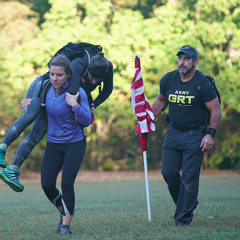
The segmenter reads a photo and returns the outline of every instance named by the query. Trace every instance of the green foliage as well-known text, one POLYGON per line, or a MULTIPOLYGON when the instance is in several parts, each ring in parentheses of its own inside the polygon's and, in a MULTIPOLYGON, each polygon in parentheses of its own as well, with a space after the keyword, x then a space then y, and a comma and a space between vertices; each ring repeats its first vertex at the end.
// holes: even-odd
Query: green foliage
POLYGON ((9 2, 0 2, 0 59, 6 57, 8 50, 12 50, 14 49, 23 43, 29 40, 34 38, 38 32, 38 28, 36 26, 37 19, 37 14, 29 9, 26 5, 16 2, 11 1, 9 2))
POLYGON ((114 161, 110 160, 112 159, 108 159, 104 161, 103 162, 103 168, 105 171, 109 171, 113 170, 114 166, 114 161))
MULTIPOLYGON (((0 132, 1 140, 10 126, 22 113, 19 107, 20 100, 26 95, 28 87, 35 78, 47 71, 47 63, 56 51, 69 42, 79 42, 83 41, 102 45, 106 57, 113 63, 114 71, 114 90, 110 98, 96 110, 96 123, 86 130, 88 143, 84 168, 93 169, 102 169, 104 160, 111 159, 115 162, 114 167, 121 169, 142 168, 142 157, 139 148, 139 136, 134 136, 134 129, 137 120, 132 111, 130 87, 134 74, 134 61, 136 53, 140 56, 146 95, 152 105, 159 91, 159 80, 166 72, 176 69, 176 53, 183 44, 192 44, 199 50, 199 62, 197 68, 207 74, 214 76, 217 86, 221 93, 222 101, 223 120, 220 131, 235 120, 228 120, 233 116, 239 119, 240 107, 240 84, 239 80, 240 64, 240 9, 239 0, 220 0, 216 1, 194 0, 169 1, 163 0, 140 0, 136 1, 114 0, 96 0, 92 1, 64 0, 60 1, 52 0, 24 0, 19 2, 11 1, 0 2, 0 57, 1 61, 0 72, 0 110, 0 132)), ((216 152, 209 156, 209 162, 208 167, 218 168, 228 162, 233 167, 240 163, 238 149, 239 135, 235 134, 233 142, 231 129, 225 129, 230 136, 224 139, 218 136, 216 140, 216 152), (231 150, 225 149, 226 141, 231 143, 231 150)), ((157 122, 157 132, 149 134, 149 141, 148 160, 152 168, 161 167, 161 147, 166 127, 164 115, 157 122)), ((38 168, 45 145, 44 140, 29 157, 26 166, 32 169, 38 168)), ((97 89, 93 94, 97 96, 97 89)))
POLYGON ((234 111, 232 112, 228 112, 225 123, 221 127, 218 132, 216 140, 217 142, 217 148, 211 153, 210 158, 207 162, 208 168, 215 169, 240 169, 240 132, 238 131, 240 122, 240 114, 234 111))

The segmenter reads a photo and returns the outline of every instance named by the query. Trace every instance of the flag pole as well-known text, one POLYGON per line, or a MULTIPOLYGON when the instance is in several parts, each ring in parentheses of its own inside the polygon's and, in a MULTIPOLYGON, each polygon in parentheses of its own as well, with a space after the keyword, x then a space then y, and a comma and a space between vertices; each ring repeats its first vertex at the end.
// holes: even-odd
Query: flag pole
POLYGON ((148 217, 148 221, 151 222, 151 212, 150 203, 149 190, 148 175, 147 160, 147 155, 145 150, 143 153, 144 164, 145 178, 146 191, 147 203, 148 217))
POLYGON ((132 99, 131 98, 132 105, 134 112, 138 119, 138 124, 135 128, 135 131, 136 135, 140 134, 140 137, 141 149, 143 152, 144 167, 145 175, 146 194, 147 200, 148 220, 151 221, 150 199, 149 194, 148 174, 147 161, 147 156, 146 154, 148 138, 148 132, 155 131, 154 115, 151 107, 145 95, 144 94, 144 88, 143 81, 141 73, 141 69, 140 60, 138 56, 138 54, 136 54, 135 61, 135 74, 131 85, 132 99))

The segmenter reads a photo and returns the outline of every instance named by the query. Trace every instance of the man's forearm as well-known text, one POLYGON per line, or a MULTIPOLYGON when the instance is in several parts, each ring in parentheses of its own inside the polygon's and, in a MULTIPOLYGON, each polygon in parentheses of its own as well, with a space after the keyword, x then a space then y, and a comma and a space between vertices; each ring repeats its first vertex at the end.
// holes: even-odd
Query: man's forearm
POLYGON ((166 103, 166 101, 161 101, 158 97, 153 104, 152 107, 152 108, 154 115, 155 119, 162 113, 162 109, 163 109, 166 103))
POLYGON ((216 110, 212 112, 211 113, 210 123, 209 128, 212 128, 217 129, 220 124, 222 115, 221 113, 221 109, 217 109, 219 110, 216 110))

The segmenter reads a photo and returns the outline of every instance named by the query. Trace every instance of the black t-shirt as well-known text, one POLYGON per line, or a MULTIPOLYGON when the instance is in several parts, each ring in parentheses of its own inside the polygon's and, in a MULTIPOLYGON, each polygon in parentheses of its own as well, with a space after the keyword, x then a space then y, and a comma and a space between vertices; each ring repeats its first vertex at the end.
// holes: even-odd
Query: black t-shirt
POLYGON ((182 128, 199 126, 208 124, 208 111, 205 105, 205 103, 210 101, 217 97, 216 93, 214 88, 207 78, 197 70, 191 80, 184 82, 181 81, 180 75, 178 70, 165 74, 160 81, 160 93, 166 97, 168 101, 169 107, 169 113, 170 119, 172 126, 182 128))

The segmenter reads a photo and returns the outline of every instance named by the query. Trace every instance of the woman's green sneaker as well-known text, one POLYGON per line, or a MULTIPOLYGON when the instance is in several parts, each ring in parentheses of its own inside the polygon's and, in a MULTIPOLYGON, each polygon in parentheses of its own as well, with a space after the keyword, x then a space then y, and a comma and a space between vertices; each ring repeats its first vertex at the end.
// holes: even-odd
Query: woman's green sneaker
POLYGON ((15 171, 8 169, 10 168, 6 168, 1 171, 0 172, 0 178, 7 184, 15 191, 18 192, 22 192, 24 190, 24 186, 19 182, 18 177, 20 174, 20 172, 19 171, 15 171))
POLYGON ((6 150, 2 148, 0 148, 0 167, 4 168, 8 165, 7 164, 5 160, 5 154, 6 150))

